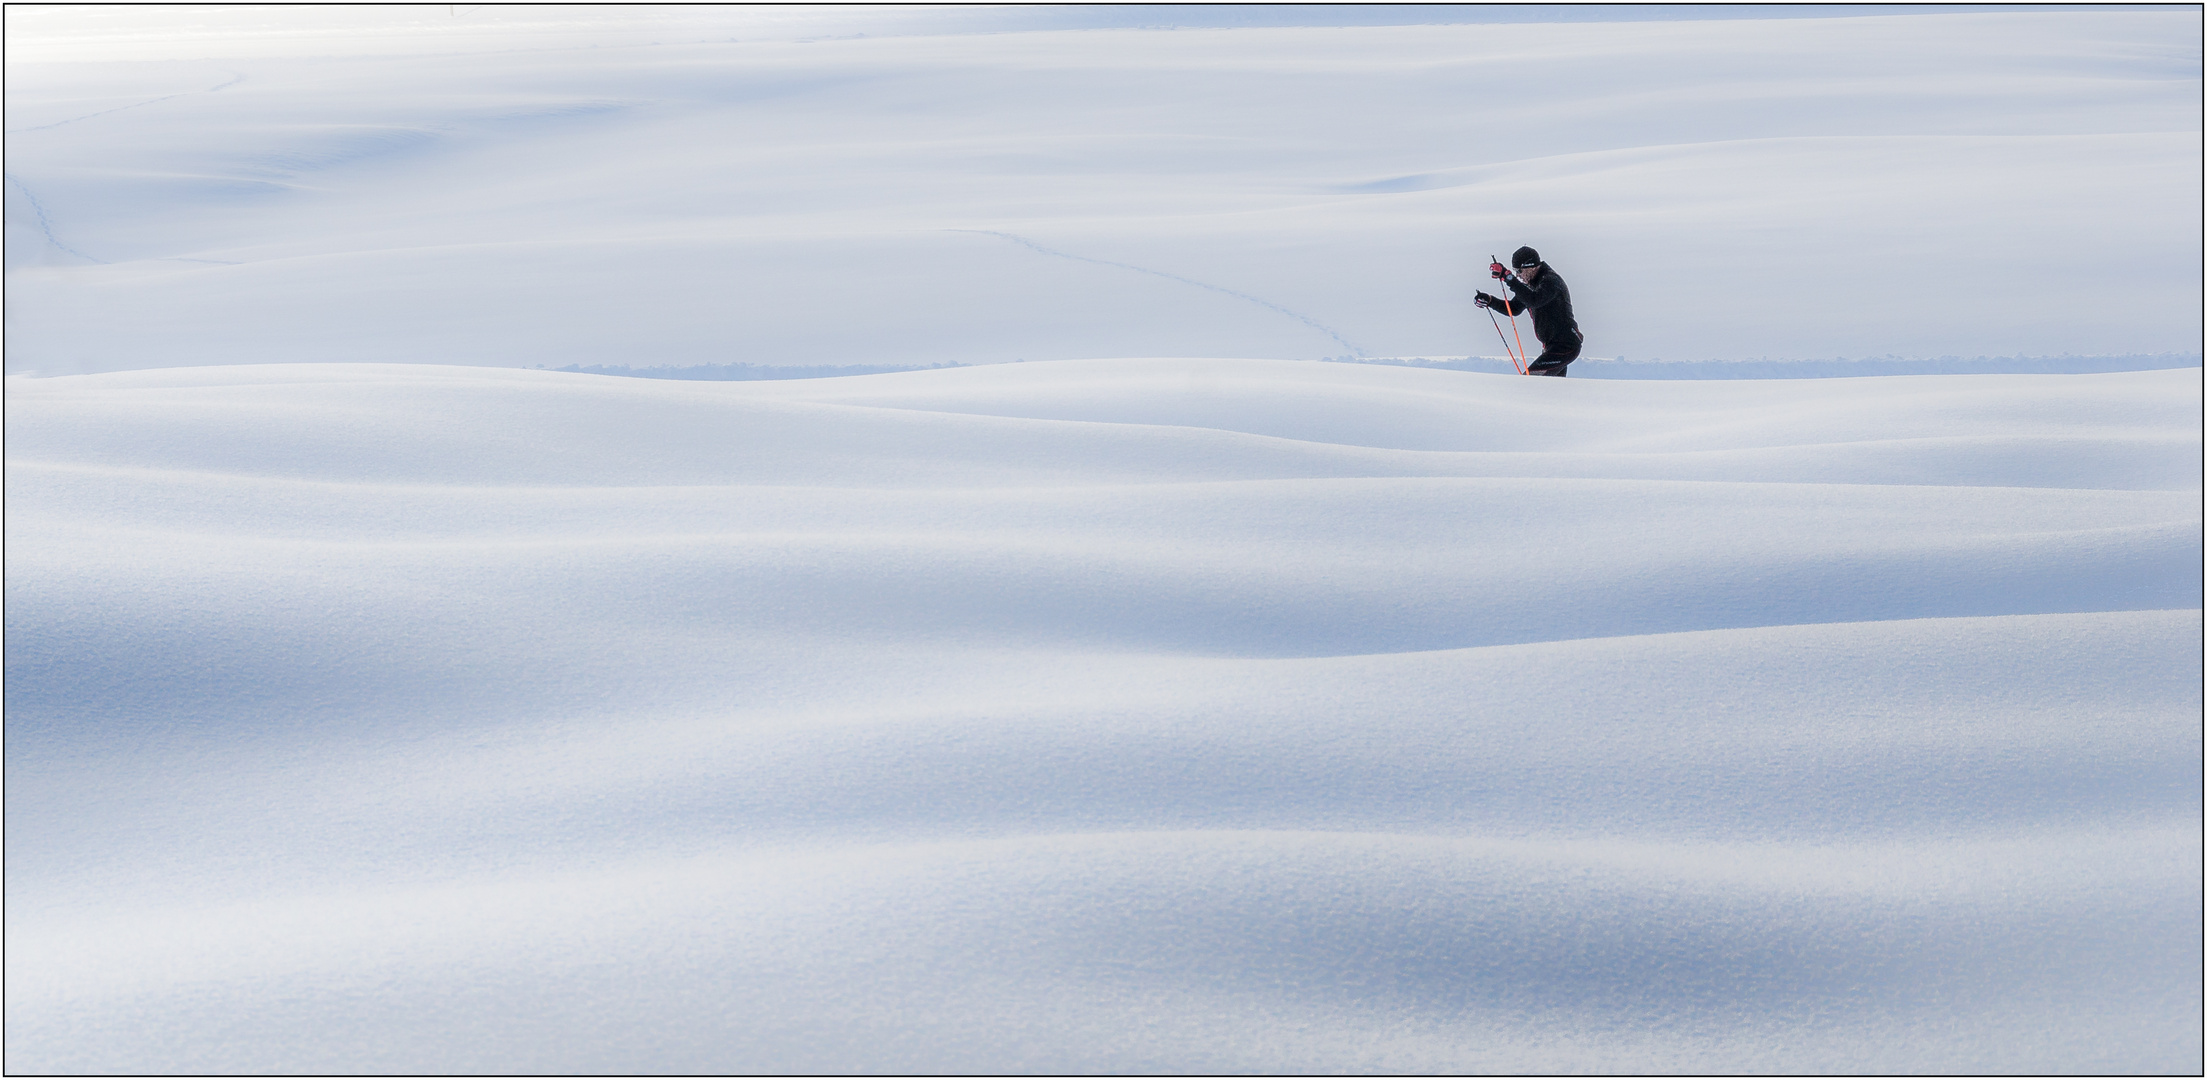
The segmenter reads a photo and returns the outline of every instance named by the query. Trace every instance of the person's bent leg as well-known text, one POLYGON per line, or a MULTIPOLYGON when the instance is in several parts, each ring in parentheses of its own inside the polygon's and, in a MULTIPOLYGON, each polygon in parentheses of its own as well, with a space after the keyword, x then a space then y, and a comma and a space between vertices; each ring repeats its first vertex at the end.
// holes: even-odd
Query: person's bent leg
POLYGON ((1528 365, 1527 374, 1560 377, 1567 377, 1567 366, 1578 357, 1580 350, 1580 343, 1574 342, 1566 348, 1547 348, 1528 365))

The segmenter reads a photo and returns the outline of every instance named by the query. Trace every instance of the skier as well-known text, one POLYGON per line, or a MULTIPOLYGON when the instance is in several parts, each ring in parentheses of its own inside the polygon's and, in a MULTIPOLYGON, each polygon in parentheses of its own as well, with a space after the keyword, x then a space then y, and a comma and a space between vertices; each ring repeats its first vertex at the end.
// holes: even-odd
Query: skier
POLYGON ((1526 374, 1565 377, 1568 365, 1580 355, 1583 337, 1574 319, 1568 288, 1559 275, 1541 260, 1536 250, 1527 246, 1516 249, 1511 260, 1515 274, 1498 262, 1490 263, 1491 276, 1504 282, 1512 296, 1508 300, 1477 291, 1474 302, 1480 308, 1498 308, 1513 316, 1522 310, 1531 312, 1534 333, 1544 350, 1529 366, 1526 374))

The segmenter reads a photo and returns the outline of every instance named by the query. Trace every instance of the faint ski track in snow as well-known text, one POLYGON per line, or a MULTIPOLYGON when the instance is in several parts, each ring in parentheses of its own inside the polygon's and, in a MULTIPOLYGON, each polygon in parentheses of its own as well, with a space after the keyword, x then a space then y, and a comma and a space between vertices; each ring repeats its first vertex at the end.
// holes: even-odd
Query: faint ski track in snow
POLYGON ((953 229, 946 231, 972 233, 993 236, 1009 240, 1044 254, 1079 261, 1120 268, 1167 279, 1235 297, 1289 316, 1327 335, 1351 350, 1359 358, 1366 356, 1364 350, 1331 328, 1309 317, 1250 294, 1178 275, 1125 263, 1082 256, 1048 248, 1016 235, 993 230, 953 229))
POLYGON ((52 129, 99 117, 130 110, 179 98, 222 91, 246 80, 242 73, 233 72, 230 81, 202 90, 180 92, 45 124, 5 130, 5 134, 18 134, 52 129))
POLYGON ((20 191, 31 204, 37 216, 41 230, 50 244, 63 251, 98 264, 107 265, 107 261, 91 256, 64 243, 54 233, 48 213, 41 202, 26 184, 12 174, 7 174, 6 179, 20 191))
MULTIPOLYGON (((229 80, 204 90, 186 91, 162 96, 45 124, 5 130, 4 134, 13 135, 52 129, 180 98, 220 92, 246 80, 244 73, 231 72, 229 80)), ((40 228, 50 244, 65 252, 101 265, 110 265, 108 261, 91 256, 61 241, 55 234, 49 213, 29 187, 12 173, 5 177, 29 200, 38 216, 40 228)), ((240 265, 236 263, 184 258, 169 261, 205 262, 220 265, 240 265)))

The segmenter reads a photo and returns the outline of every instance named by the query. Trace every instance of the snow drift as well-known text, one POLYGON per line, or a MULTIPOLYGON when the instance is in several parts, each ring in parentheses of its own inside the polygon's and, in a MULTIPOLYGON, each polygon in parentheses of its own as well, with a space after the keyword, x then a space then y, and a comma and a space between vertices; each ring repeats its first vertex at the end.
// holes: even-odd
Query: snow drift
POLYGON ((1703 383, 1591 382, 1257 360, 1114 360, 984 367, 783 383, 668 382, 514 370, 356 365, 203 368, 10 381, 7 396, 7 1067, 12 1071, 2191 1071, 2200 1062, 2200 371, 1703 383))

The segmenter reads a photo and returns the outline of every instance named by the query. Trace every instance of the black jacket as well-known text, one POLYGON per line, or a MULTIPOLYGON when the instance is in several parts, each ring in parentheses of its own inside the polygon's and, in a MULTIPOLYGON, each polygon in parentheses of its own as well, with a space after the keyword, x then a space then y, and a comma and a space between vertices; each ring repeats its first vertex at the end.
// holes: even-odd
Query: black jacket
POLYGON ((1573 312, 1567 284, 1543 261, 1530 284, 1521 284, 1514 274, 1503 279, 1511 295, 1507 314, 1530 312, 1534 332, 1544 349, 1553 351, 1574 350, 1582 339, 1573 312))

